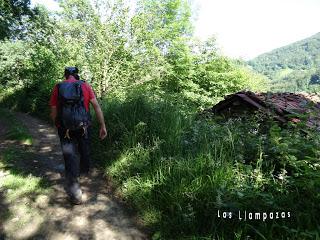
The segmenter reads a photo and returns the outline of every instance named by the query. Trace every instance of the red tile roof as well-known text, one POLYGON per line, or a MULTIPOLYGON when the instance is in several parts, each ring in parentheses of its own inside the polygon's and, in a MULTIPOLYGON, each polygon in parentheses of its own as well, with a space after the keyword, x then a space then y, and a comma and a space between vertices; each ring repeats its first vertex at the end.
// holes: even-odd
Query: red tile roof
POLYGON ((311 127, 315 127, 319 128, 320 124, 320 99, 319 95, 312 94, 298 93, 300 94, 292 93, 255 93, 247 91, 237 92, 237 93, 226 96, 224 100, 212 107, 209 111, 216 113, 223 113, 224 110, 228 110, 232 111, 232 108, 234 108, 234 102, 240 102, 240 104, 245 105, 254 110, 258 110, 267 113, 273 113, 274 118, 282 122, 288 122, 286 121, 296 122, 300 122, 301 114, 307 115, 307 125, 311 127))

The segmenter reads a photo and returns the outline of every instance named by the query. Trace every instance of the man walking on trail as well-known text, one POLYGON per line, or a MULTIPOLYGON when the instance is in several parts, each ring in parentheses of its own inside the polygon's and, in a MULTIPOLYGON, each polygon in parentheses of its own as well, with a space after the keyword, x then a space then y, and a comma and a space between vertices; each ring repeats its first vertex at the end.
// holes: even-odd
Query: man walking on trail
POLYGON ((65 172, 67 187, 67 191, 73 204, 81 204, 82 200, 82 192, 78 180, 80 175, 86 175, 89 173, 90 161, 90 152, 91 118, 89 108, 90 103, 91 103, 95 111, 100 127, 99 136, 102 141, 105 138, 107 134, 106 128, 102 111, 96 99, 93 91, 90 85, 83 81, 79 80, 78 69, 75 67, 66 67, 64 75, 66 80, 55 85, 50 99, 51 113, 51 117, 57 128, 63 154, 65 165, 65 172), (77 158, 76 151, 78 151, 80 155, 80 160, 77 158))

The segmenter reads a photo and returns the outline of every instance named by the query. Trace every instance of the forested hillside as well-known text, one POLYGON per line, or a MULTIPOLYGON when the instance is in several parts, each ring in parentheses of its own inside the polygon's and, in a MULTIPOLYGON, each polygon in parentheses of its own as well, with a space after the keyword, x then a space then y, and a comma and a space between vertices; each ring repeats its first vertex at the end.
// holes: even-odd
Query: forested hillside
POLYGON ((251 67, 258 72, 267 76, 271 81, 271 89, 279 91, 289 91, 293 92, 302 91, 313 91, 318 90, 318 86, 320 83, 320 33, 318 33, 309 38, 288 45, 274 50, 268 53, 263 54, 248 62, 251 67))
POLYGON ((119 194, 136 209, 143 224, 148 228, 152 239, 312 239, 319 238, 319 166, 320 152, 319 135, 314 133, 301 124, 282 129, 269 118, 261 123, 261 116, 248 116, 241 119, 205 118, 199 115, 204 108, 212 106, 226 95, 245 89, 256 91, 268 91, 266 78, 253 72, 242 64, 233 61, 219 54, 214 38, 201 42, 193 37, 192 6, 189 0, 138 0, 135 10, 130 9, 130 1, 120 0, 59 0, 62 11, 57 13, 51 12, 41 5, 32 9, 26 0, 12 0, 1 6, 1 15, 6 21, 1 25, 0 58, 0 96, 1 106, 20 111, 28 112, 43 119, 49 119, 48 103, 53 86, 62 79, 65 66, 77 66, 80 71, 80 77, 92 85, 104 113, 108 130, 108 138, 100 142, 97 136, 98 123, 94 121, 94 133, 92 153, 94 160, 112 181, 119 194), (268 213, 267 219, 242 221, 236 216, 239 212, 268 213), (234 213, 233 218, 226 219, 221 217, 222 211, 234 213), (285 212, 285 217, 276 218, 276 213, 285 212), (24 15, 16 15, 17 8, 24 15))

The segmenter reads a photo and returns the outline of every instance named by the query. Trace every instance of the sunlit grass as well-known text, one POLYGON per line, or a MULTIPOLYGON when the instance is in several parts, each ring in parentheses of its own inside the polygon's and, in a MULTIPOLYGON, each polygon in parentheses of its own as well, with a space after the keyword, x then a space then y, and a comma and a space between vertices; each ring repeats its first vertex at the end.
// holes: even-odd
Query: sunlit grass
POLYGON ((43 220, 38 209, 34 207, 34 199, 38 199, 36 197, 43 194, 47 195, 51 193, 48 187, 48 182, 41 177, 33 174, 33 170, 31 164, 35 156, 31 149, 32 139, 26 128, 15 117, 9 110, 0 109, 0 116, 1 120, 5 125, 7 132, 4 138, 15 141, 7 143, 7 147, 0 152, 0 190, 3 198, 1 204, 8 206, 0 213, 0 220, 3 224, 5 233, 12 238, 21 238, 20 234, 28 224, 33 223, 32 227, 39 226, 43 220))
POLYGON ((282 129, 272 124, 267 132, 258 134, 259 124, 255 119, 237 120, 220 123, 214 120, 206 120, 180 110, 178 106, 172 105, 165 101, 155 104, 151 101, 139 98, 136 102, 132 100, 119 104, 112 101, 106 103, 105 116, 109 125, 111 142, 103 146, 96 142, 96 151, 107 156, 105 163, 107 174, 112 177, 126 199, 137 208, 144 223, 154 231, 153 239, 245 239, 248 235, 253 239, 316 239, 317 214, 320 210, 316 203, 320 200, 317 190, 320 185, 320 180, 316 172, 319 161, 318 149, 320 142, 316 135, 307 137, 300 134, 298 130, 282 129), (263 211, 290 211, 294 213, 294 218, 281 221, 255 222, 248 223, 236 221, 225 222, 217 218, 217 209, 236 212, 240 210, 263 211), (303 197, 307 193, 308 199, 303 197))
MULTIPOLYGON (((33 176, 30 174, 26 174, 24 167, 29 162, 33 160, 33 156, 27 149, 21 150, 18 145, 13 146, 8 146, 8 148, 2 151, 0 157, 0 170, 5 171, 6 175, 2 178, 0 184, 0 188, 6 192, 6 197, 8 201, 13 201, 23 196, 33 193, 39 193, 44 190, 41 186, 41 178, 33 176)), ((15 140, 19 141, 20 144, 27 145, 32 145, 32 140, 31 136, 21 122, 18 121, 12 113, 8 110, 0 109, 0 116, 1 120, 5 123, 7 130, 5 137, 6 139, 15 140)))
POLYGON ((0 184, 0 190, 4 191, 6 194, 6 200, 10 202, 31 194, 38 194, 43 193, 45 189, 41 186, 41 178, 32 176, 32 175, 27 176, 23 176, 10 174, 9 175, 2 178, 0 184))

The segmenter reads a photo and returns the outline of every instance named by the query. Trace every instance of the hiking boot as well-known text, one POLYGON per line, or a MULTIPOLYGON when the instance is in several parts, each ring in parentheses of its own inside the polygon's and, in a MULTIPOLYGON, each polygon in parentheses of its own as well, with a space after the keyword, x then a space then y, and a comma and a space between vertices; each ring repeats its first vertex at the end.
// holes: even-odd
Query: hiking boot
POLYGON ((74 204, 81 204, 82 202, 82 192, 80 186, 78 182, 76 182, 72 183, 69 187, 68 191, 70 198, 71 202, 74 204))
POLYGON ((91 171, 89 170, 87 171, 81 171, 79 177, 80 180, 86 180, 90 179, 91 175, 91 171))
POLYGON ((81 205, 82 203, 82 196, 81 199, 73 197, 75 196, 70 196, 70 200, 72 204, 77 205, 81 205))

